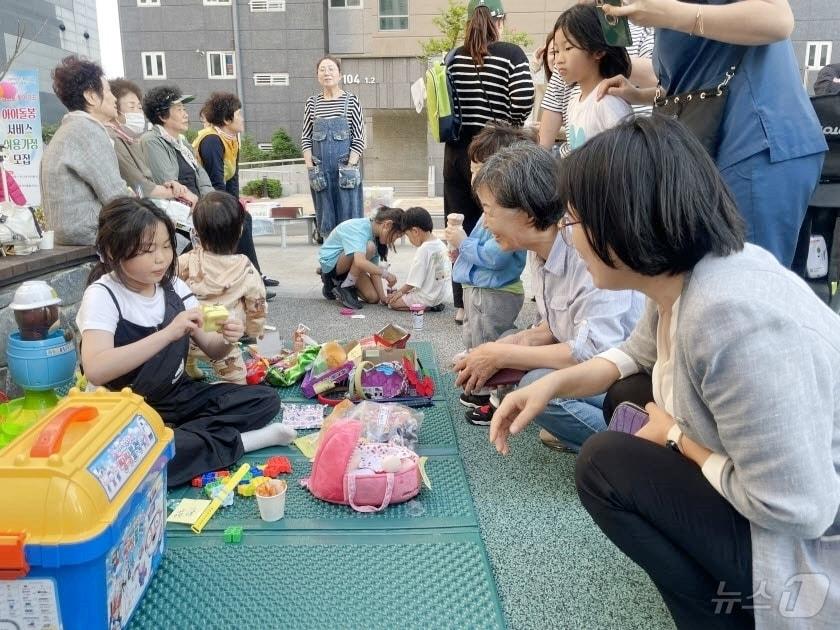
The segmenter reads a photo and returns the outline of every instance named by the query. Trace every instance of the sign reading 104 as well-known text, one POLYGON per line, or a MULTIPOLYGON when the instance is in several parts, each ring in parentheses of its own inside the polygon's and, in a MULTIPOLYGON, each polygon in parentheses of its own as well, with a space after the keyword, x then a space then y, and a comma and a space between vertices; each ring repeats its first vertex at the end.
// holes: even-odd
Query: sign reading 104
POLYGON ((375 77, 371 76, 360 77, 359 74, 344 74, 343 77, 343 83, 346 84, 376 84, 377 82, 375 77))

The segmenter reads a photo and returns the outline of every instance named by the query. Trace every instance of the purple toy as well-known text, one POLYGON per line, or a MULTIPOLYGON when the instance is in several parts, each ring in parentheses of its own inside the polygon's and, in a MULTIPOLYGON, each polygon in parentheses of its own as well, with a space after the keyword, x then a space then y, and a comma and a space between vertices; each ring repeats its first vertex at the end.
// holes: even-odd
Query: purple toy
POLYGON ((407 383, 402 366, 394 362, 385 362, 371 367, 369 363, 359 367, 361 391, 365 397, 374 400, 395 398, 403 394, 407 383))
POLYGON ((354 367, 354 363, 351 360, 342 365, 317 376, 313 378, 311 370, 307 371, 301 385, 302 393, 308 398, 314 398, 318 395, 329 391, 347 380, 354 367))

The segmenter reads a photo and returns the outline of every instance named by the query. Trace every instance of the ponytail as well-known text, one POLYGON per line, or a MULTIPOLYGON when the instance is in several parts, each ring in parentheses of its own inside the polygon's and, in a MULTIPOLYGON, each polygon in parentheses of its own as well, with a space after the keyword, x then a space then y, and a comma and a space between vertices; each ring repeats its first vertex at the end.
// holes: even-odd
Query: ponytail
POLYGON ((499 33, 495 20, 486 6, 478 6, 475 10, 472 17, 467 24, 464 45, 465 53, 471 57, 476 66, 482 66, 484 59, 489 53, 489 45, 498 41, 499 33))
MULTIPOLYGON (((378 224, 382 224, 387 221, 391 221, 391 234, 396 233, 402 235, 405 231, 405 214, 404 209, 382 206, 377 211, 373 221, 378 224)), ((393 242, 389 245, 381 242, 375 238, 375 243, 379 257, 383 260, 387 260, 387 257, 389 249, 396 251, 393 242)))

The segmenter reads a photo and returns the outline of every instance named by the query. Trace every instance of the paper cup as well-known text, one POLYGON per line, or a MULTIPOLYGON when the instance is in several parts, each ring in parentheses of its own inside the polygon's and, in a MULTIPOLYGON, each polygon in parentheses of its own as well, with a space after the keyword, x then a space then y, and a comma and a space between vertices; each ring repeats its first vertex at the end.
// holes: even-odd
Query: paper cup
POLYGON ((262 495, 257 492, 256 497, 261 518, 265 521, 272 522, 282 519, 284 515, 287 486, 286 482, 281 480, 272 480, 267 482, 263 485, 270 485, 278 492, 273 496, 267 497, 262 495))
POLYGON ((44 250, 52 250, 54 247, 54 231, 52 230, 43 232, 39 246, 39 249, 44 250))

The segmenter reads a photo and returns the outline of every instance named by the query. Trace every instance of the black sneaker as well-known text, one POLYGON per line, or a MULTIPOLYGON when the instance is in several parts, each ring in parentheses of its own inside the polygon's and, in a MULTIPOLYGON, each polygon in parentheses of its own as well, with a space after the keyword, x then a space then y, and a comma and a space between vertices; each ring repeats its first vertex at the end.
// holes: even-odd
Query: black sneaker
POLYGON ((495 409, 492 405, 488 404, 477 408, 469 410, 465 412, 465 419, 471 424, 479 426, 486 426, 490 425, 495 409))
POLYGON ((437 305, 429 307, 428 306, 425 310, 428 312, 441 312, 445 309, 445 305, 442 303, 437 305))
POLYGON ((336 299, 345 307, 357 310, 363 308, 363 305, 357 297, 354 288, 348 287, 334 287, 333 293, 336 299))
POLYGON ((331 274, 325 273, 324 274, 320 268, 316 270, 322 281, 322 294, 324 298, 331 301, 336 299, 333 291, 335 287, 335 285, 331 274))
POLYGON ((472 409, 474 409, 490 404, 490 395, 476 395, 463 393, 460 397, 459 400, 462 406, 472 409))
POLYGON ((279 285, 279 281, 270 277, 266 275, 262 275, 262 280, 265 286, 268 287, 272 287, 277 286, 279 285))
POLYGON ((271 301, 276 297, 276 293, 270 291, 266 291, 266 302, 270 302, 271 301))

